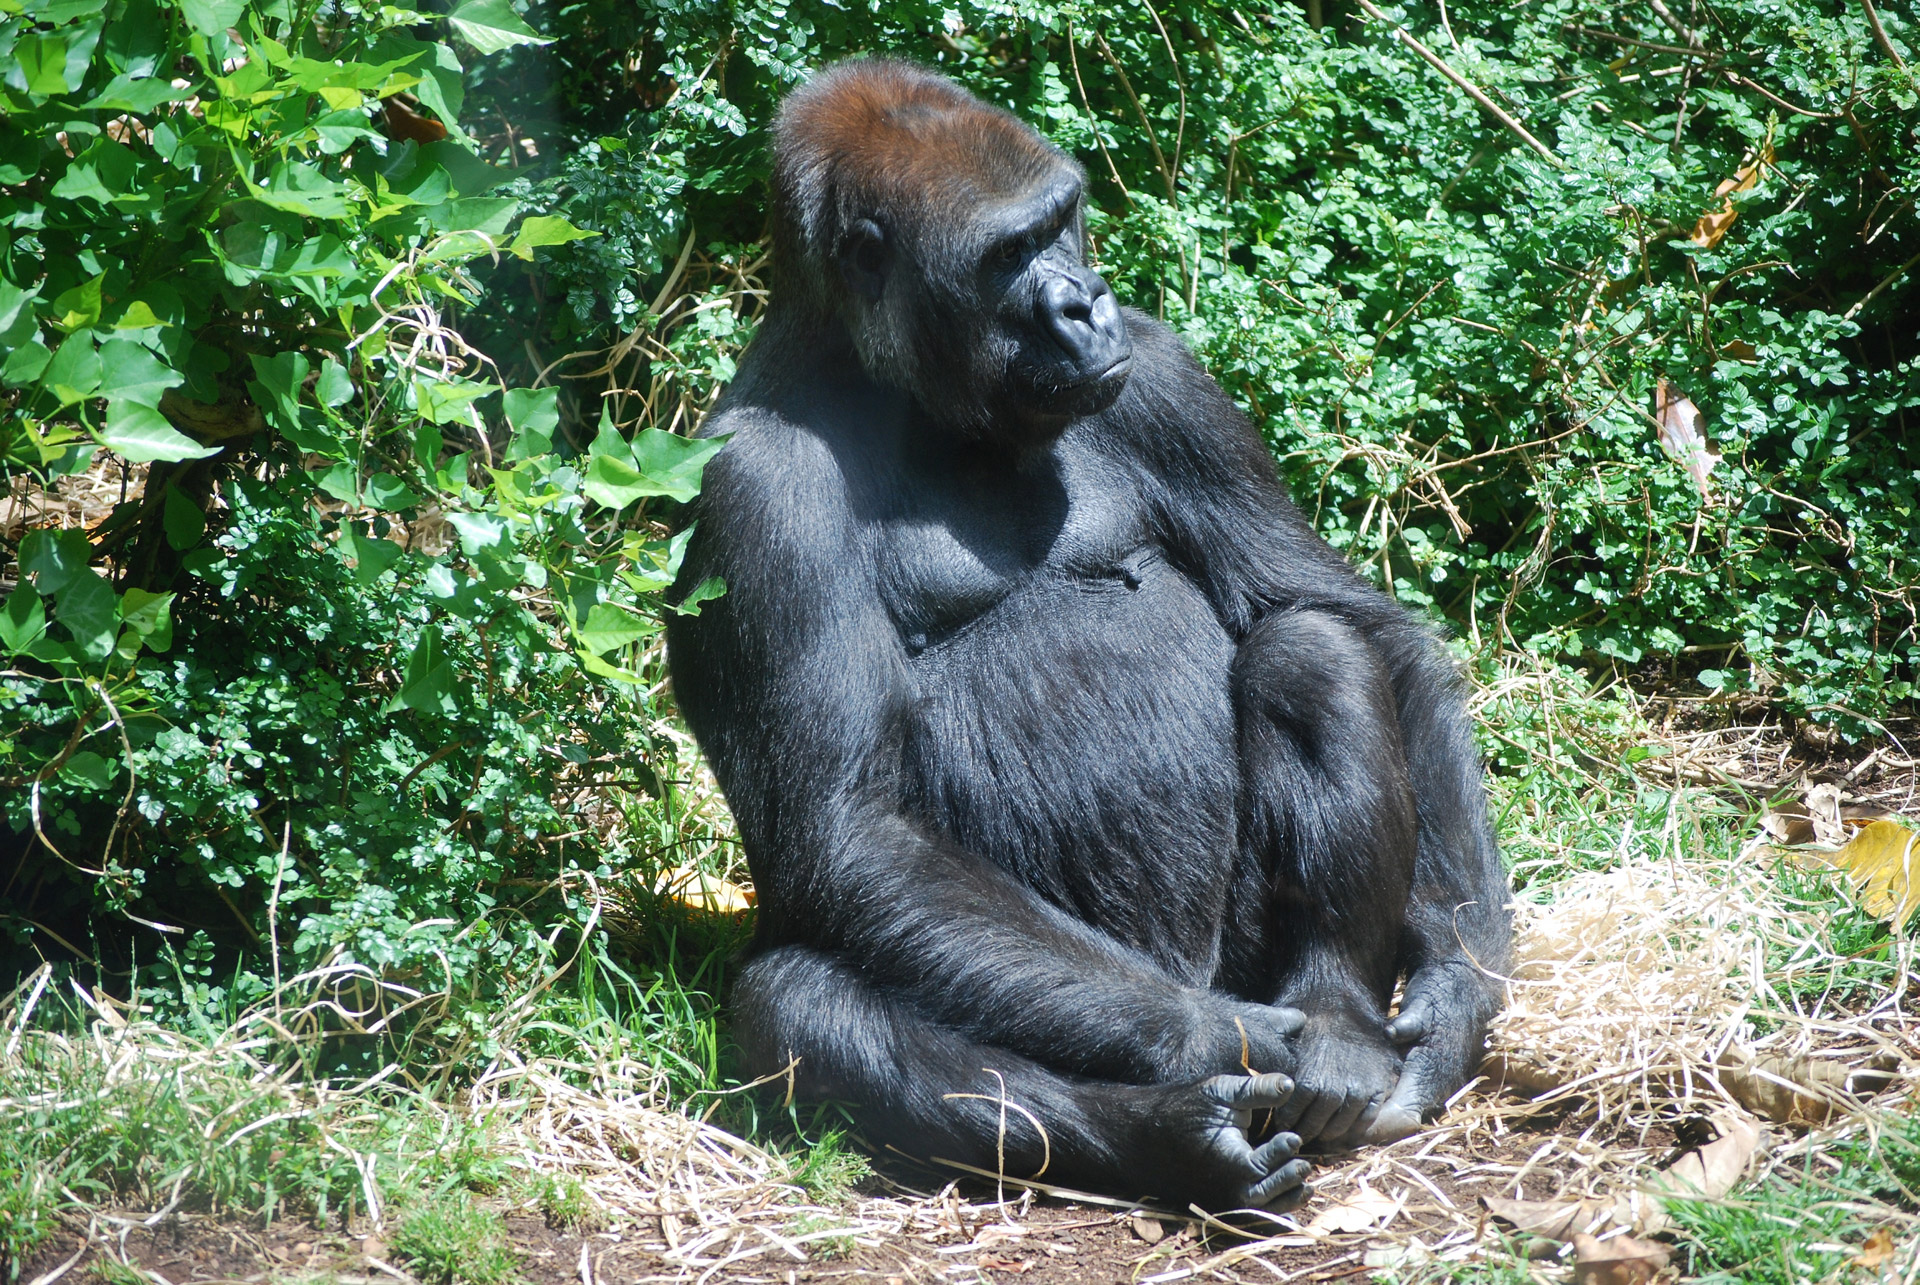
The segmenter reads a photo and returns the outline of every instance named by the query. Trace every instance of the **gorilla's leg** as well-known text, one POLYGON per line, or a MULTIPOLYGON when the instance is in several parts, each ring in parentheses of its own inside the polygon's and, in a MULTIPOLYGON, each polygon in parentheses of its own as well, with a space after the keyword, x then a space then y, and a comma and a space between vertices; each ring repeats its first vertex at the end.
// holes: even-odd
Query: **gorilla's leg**
POLYGON ((1255 626, 1238 652, 1234 672, 1242 773, 1241 865, 1235 887, 1244 912, 1228 923, 1221 983, 1238 994, 1298 1008, 1307 1015, 1295 1070, 1298 1090, 1275 1119, 1307 1140, 1336 1144, 1372 1115, 1395 1085, 1400 1061, 1383 1028, 1398 968, 1398 951, 1416 853, 1416 813, 1390 679, 1373 648, 1351 625, 1329 614, 1305 610, 1275 613, 1255 626))
POLYGON ((1282 1107, 1292 1086, 1284 1076, 1219 1076, 1186 1085, 1123 1085, 1067 1079, 1009 1051, 980 1045, 922 1017, 906 1001, 872 988, 838 958, 807 946, 785 946, 761 953, 745 966, 734 991, 735 1031, 755 1075, 776 1075, 790 1067, 799 1096, 848 1103, 868 1141, 922 1160, 950 1160, 1008 1177, 1164 1200, 1182 1209, 1191 1201, 1213 1210, 1285 1207, 1299 1199, 1309 1165, 1295 1158, 1299 1137, 1285 1132, 1256 1147, 1245 1136, 1252 1110, 1282 1107))

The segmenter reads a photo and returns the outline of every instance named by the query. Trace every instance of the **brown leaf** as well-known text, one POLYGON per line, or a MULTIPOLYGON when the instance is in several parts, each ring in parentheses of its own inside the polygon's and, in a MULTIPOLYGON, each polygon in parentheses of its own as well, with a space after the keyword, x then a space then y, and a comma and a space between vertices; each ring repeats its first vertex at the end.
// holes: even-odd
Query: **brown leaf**
POLYGON ((1667 1265, 1669 1254, 1665 1247, 1621 1234, 1603 1240, 1584 1234, 1574 1236, 1575 1257, 1574 1285, 1647 1285, 1667 1265))
POLYGON ((1882 1226, 1871 1233, 1861 1247, 1861 1252, 1850 1260, 1852 1265, 1876 1272, 1894 1257, 1895 1243, 1892 1227, 1882 1226))
POLYGON ((1669 1222, 1657 1199, 1640 1192, 1628 1192, 1607 1200, 1596 1199, 1539 1201, 1482 1197, 1481 1202, 1491 1215, 1512 1226, 1516 1231, 1563 1243, 1570 1242, 1577 1234, 1603 1235, 1609 1232, 1630 1231, 1648 1235, 1664 1229, 1669 1222))
POLYGON ((1688 398, 1663 378, 1657 382, 1655 415, 1661 445, 1668 455, 1683 466, 1693 480, 1703 499, 1711 495, 1710 474, 1723 457, 1712 452, 1703 430, 1701 412, 1688 398))
POLYGON ((1673 1194, 1717 1199, 1731 1192, 1744 1177, 1760 1142, 1760 1131, 1752 1120, 1731 1112, 1722 1112, 1715 1115, 1712 1122, 1718 1132, 1713 1140, 1682 1154, 1661 1176, 1656 1185, 1673 1194))
POLYGON ((1714 197, 1725 199, 1721 209, 1702 213, 1690 237, 1691 243, 1710 250, 1722 240, 1737 216, 1731 197, 1733 193, 1753 189, 1758 183, 1764 168, 1774 160, 1774 154, 1769 142, 1763 145, 1759 155, 1749 154, 1734 177, 1723 181, 1716 187, 1714 197))
POLYGON ((400 94, 386 98, 382 104, 382 126, 389 137, 399 141, 412 141, 422 145, 445 139, 449 132, 443 122, 417 112, 400 94))
POLYGON ((1135 1212, 1130 1219, 1130 1224, 1133 1234, 1146 1243, 1156 1244, 1166 1236, 1166 1226, 1159 1220, 1143 1212, 1135 1212))
POLYGON ((1304 1229, 1309 1234, 1352 1233, 1362 1231, 1391 1221, 1401 1208, 1400 1202, 1367 1188, 1363 1188, 1339 1202, 1323 1209, 1304 1229))
POLYGON ((1723 1055, 1715 1076, 1735 1101, 1755 1114, 1778 1123, 1805 1127, 1824 1124, 1836 1113, 1856 1105, 1848 1092, 1854 1069, 1842 1063, 1805 1057, 1785 1058, 1769 1056, 1759 1057, 1730 1048, 1723 1055))
POLYGON ((978 1267, 983 1270, 999 1271, 1017 1274, 1023 1274, 1033 1269, 1036 1259, 1016 1259, 1004 1258, 993 1255, 982 1255, 978 1261, 978 1267))

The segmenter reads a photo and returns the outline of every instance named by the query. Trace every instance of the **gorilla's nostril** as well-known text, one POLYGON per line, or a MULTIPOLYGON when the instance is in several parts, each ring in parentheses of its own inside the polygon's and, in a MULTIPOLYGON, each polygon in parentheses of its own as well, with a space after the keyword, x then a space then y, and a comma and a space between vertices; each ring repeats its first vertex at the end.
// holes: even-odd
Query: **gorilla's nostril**
POLYGON ((1069 320, 1082 323, 1090 323, 1092 318, 1092 310, 1090 305, 1076 302, 1068 305, 1062 309, 1063 315, 1069 320))

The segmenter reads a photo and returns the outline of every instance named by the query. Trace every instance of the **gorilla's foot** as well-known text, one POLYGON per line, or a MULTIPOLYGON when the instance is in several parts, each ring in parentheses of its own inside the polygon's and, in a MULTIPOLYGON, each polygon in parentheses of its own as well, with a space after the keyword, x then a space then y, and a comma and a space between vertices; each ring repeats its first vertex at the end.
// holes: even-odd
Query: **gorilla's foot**
POLYGON ((1356 1023, 1310 1019, 1298 1045, 1295 1075, 1296 1087, 1286 1104, 1274 1113, 1273 1127, 1297 1134, 1311 1151, 1328 1152, 1348 1149, 1364 1139, 1369 1141, 1401 1078, 1402 1056, 1380 1032, 1356 1023))

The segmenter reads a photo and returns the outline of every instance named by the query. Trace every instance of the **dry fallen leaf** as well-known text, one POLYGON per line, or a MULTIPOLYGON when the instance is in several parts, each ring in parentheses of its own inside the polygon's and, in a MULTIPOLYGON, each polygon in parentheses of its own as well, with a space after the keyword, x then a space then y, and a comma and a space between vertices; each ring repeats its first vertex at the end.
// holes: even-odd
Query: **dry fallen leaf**
POLYGON ((1135 1212, 1130 1221, 1131 1230, 1140 1239, 1150 1244, 1157 1243, 1166 1236, 1166 1227, 1160 1220, 1142 1212, 1135 1212))
POLYGON ((691 867, 679 867, 662 873, 655 881, 654 892, 670 897, 693 909, 730 914, 742 913, 754 905, 755 897, 753 890, 691 867))
POLYGON ((1713 452, 1701 426, 1703 417, 1697 407, 1664 378, 1656 386, 1656 418, 1660 443, 1668 455, 1683 466, 1704 499, 1711 495, 1710 474, 1723 457, 1713 452))
POLYGON ((999 1271, 1020 1274, 1030 1271, 1035 1265, 1035 1259, 1012 1259, 989 1255, 983 1255, 978 1261, 978 1267, 983 1270, 999 1271))
POLYGON ((1712 1140, 1684 1153, 1667 1168, 1654 1185, 1675 1195, 1717 1199, 1730 1193, 1745 1176, 1761 1140, 1760 1130, 1752 1119, 1730 1112, 1720 1112, 1711 1119, 1718 1135, 1712 1140))
POLYGON ((1305 1228, 1307 1233, 1321 1235, 1358 1232, 1389 1222, 1401 1209, 1400 1201, 1363 1187, 1351 1196, 1322 1210, 1305 1228))
POLYGON ((1599 1236, 1612 1232, 1627 1231, 1649 1235, 1665 1229, 1669 1222, 1657 1199, 1648 1193, 1628 1192, 1609 1199, 1526 1200, 1483 1197, 1481 1203, 1492 1216, 1512 1226, 1516 1231, 1566 1244, 1579 1234, 1599 1236))
POLYGON ((1647 1285, 1667 1265, 1669 1253, 1662 1245, 1637 1240, 1624 1234, 1602 1240, 1585 1234, 1575 1234, 1574 1285, 1647 1285))
POLYGON ((1920 860, 1920 833, 1891 820, 1876 820, 1867 825, 1835 852, 1824 854, 1807 854, 1807 859, 1834 867, 1849 874, 1863 909, 1900 931, 1920 904, 1920 880, 1914 879, 1914 867, 1920 860))
POLYGON ((1894 1235, 1891 1227, 1883 1226, 1871 1233, 1863 1244, 1860 1253, 1850 1260, 1852 1265, 1876 1272, 1893 1258, 1895 1248, 1894 1235))
POLYGON ((1731 196, 1736 192, 1750 190, 1757 185, 1765 166, 1773 162, 1774 154, 1769 141, 1763 145, 1758 156, 1749 154, 1734 176, 1717 185, 1714 196, 1725 201, 1720 209, 1703 213, 1698 220, 1690 238, 1692 244, 1710 250, 1722 240, 1737 216, 1731 196))

